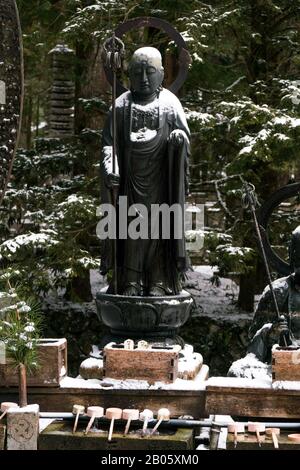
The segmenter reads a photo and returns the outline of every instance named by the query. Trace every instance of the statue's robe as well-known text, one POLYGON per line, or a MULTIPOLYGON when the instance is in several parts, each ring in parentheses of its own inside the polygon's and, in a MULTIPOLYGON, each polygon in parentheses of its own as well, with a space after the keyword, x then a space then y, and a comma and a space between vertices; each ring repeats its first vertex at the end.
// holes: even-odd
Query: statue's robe
MULTIPOLYGON (((173 221, 170 240, 140 240, 118 240, 117 245, 118 282, 119 291, 138 276, 145 287, 160 281, 173 293, 180 291, 179 273, 186 271, 188 263, 186 256, 184 233, 184 210, 185 196, 188 191, 188 180, 189 138, 190 134, 182 106, 176 96, 164 88, 153 103, 148 105, 141 105, 134 103, 132 95, 130 91, 123 93, 116 101, 117 134, 116 149, 120 177, 119 196, 128 196, 128 206, 135 204, 143 204, 150 211, 151 204, 180 204, 183 216, 182 225, 182 236, 179 240, 174 238, 174 224, 179 221, 173 221), (179 146, 171 145, 168 140, 171 132, 176 129, 181 129, 187 136, 179 146), (142 124, 136 123, 134 119, 144 121, 144 133, 141 129, 142 124), (139 140, 139 129, 141 133, 139 140)), ((102 202, 108 201, 110 192, 105 185, 107 166, 103 160, 110 158, 104 150, 112 146, 112 116, 111 111, 103 131, 102 202)), ((110 243, 105 243, 102 249, 102 274, 107 273, 112 266, 110 243)))
MULTIPOLYGON (((247 350, 247 355, 243 358, 234 362, 231 366, 228 372, 228 376, 246 378, 261 378, 270 376, 271 372, 271 367, 272 349, 273 345, 279 342, 278 333, 272 333, 272 326, 278 319, 274 306, 273 297, 268 285, 263 292, 256 309, 252 323, 249 330, 250 343, 247 350)), ((295 346, 300 346, 300 293, 295 285, 295 277, 293 273, 292 275, 278 279, 272 283, 273 288, 277 302, 279 311, 285 318, 290 329, 290 333, 286 337, 288 344, 295 346)))
MULTIPOLYGON (((248 348, 248 352, 252 352, 263 362, 269 362, 271 358, 271 349, 275 341, 278 342, 278 339, 273 339, 270 331, 273 323, 278 321, 270 288, 267 286, 263 292, 256 309, 252 323, 249 330, 249 334, 251 342, 248 348)), ((300 293, 295 286, 294 275, 292 275, 278 279, 272 283, 278 306, 279 312, 284 315, 290 329, 290 339, 295 345, 300 344, 300 293)))

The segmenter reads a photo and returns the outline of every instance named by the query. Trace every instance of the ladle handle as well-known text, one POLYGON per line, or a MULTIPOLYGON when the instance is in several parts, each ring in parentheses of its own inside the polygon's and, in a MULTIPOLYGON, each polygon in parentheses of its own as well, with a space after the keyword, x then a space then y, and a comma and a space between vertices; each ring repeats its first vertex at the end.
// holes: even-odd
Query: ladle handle
POLYGON ((114 422, 115 418, 112 418, 109 431, 108 440, 109 441, 111 441, 113 432, 114 424, 114 422))

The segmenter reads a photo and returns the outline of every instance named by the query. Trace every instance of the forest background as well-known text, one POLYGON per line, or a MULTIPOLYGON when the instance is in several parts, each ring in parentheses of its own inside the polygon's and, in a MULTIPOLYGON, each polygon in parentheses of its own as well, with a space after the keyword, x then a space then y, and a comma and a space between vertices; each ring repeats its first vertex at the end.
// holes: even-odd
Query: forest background
MULTIPOLYGON (((44 302, 50 295, 64 302, 91 302, 90 270, 98 270, 100 262, 100 243, 96 236, 96 211, 100 198, 99 164, 102 126, 111 102, 111 90, 104 73, 102 59, 103 42, 121 22, 140 16, 153 16, 169 21, 183 35, 192 59, 187 80, 179 93, 192 133, 190 202, 204 202, 212 217, 206 220, 204 251, 192 254, 196 263, 215 265, 217 273, 212 281, 218 284, 218 276, 235 278, 240 286, 237 306, 244 311, 253 311, 255 294, 261 292, 266 280, 257 248, 250 213, 241 206, 241 177, 255 185, 259 201, 263 201, 279 187, 299 179, 300 117, 300 0, 228 0, 203 2, 198 0, 146 0, 142 2, 131 0, 17 0, 23 34, 25 70, 25 94, 21 138, 12 176, 0 215, 0 290, 6 290, 8 284, 19 288, 25 296, 33 296, 44 302), (74 132, 65 138, 57 137, 49 127, 53 86, 53 48, 62 43, 75 52, 71 56, 68 74, 74 85, 74 132)), ((125 68, 133 48, 150 43, 163 53, 167 87, 178 74, 176 45, 165 35, 151 27, 126 34, 124 38, 126 49, 125 68)), ((293 201, 275 215, 272 225, 271 240, 283 257, 287 258, 288 238, 298 219, 298 201, 293 201)))

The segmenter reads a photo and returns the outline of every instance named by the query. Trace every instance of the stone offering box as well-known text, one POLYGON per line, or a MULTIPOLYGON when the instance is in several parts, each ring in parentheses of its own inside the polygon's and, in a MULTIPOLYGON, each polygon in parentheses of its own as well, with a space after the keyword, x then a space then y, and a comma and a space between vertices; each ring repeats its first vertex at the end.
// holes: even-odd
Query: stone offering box
MULTIPOLYGON (((31 373, 27 371, 27 384, 31 387, 59 387, 61 379, 67 375, 67 340, 63 338, 61 339, 39 339, 38 344, 37 358, 38 368, 31 373)), ((6 364, 0 364, 0 385, 5 387, 18 386, 18 372, 15 367, 8 360, 6 364)))
POLYGON ((281 347, 275 344, 272 349, 272 377, 273 381, 287 380, 288 381, 296 381, 300 380, 300 348, 290 346, 288 347, 281 347))
POLYGON ((143 380, 153 383, 159 381, 170 383, 174 382, 178 376, 178 366, 179 354, 181 347, 177 345, 166 347, 150 346, 146 349, 124 349, 124 344, 109 343, 104 349, 103 353, 104 369, 103 373, 105 378, 106 377, 122 380, 130 379, 143 380))

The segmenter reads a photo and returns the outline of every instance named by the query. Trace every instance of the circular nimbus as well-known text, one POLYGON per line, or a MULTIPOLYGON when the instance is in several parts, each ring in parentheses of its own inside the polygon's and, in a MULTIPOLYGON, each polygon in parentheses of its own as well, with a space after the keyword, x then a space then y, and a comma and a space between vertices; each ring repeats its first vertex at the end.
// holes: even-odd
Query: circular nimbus
MULTIPOLYGON (((185 81, 186 80, 191 60, 186 44, 181 34, 167 21, 152 17, 138 17, 120 24, 115 31, 115 35, 121 39, 126 32, 143 27, 150 27, 158 29, 166 33, 171 40, 178 46, 179 52, 179 70, 176 78, 168 88, 172 93, 177 93, 185 81)), ((106 76, 110 84, 113 82, 112 71, 105 66, 104 67, 106 76)), ((117 82, 117 91, 119 95, 127 90, 118 79, 117 82)))
POLYGON ((300 193, 300 183, 295 183, 284 186, 277 191, 272 194, 265 202, 260 209, 258 215, 258 219, 260 226, 264 229, 261 232, 264 248, 268 259, 270 263, 277 272, 284 276, 290 275, 291 271, 290 265, 279 256, 273 249, 269 240, 268 233, 268 228, 270 219, 273 212, 281 203, 290 198, 298 196, 300 193))

